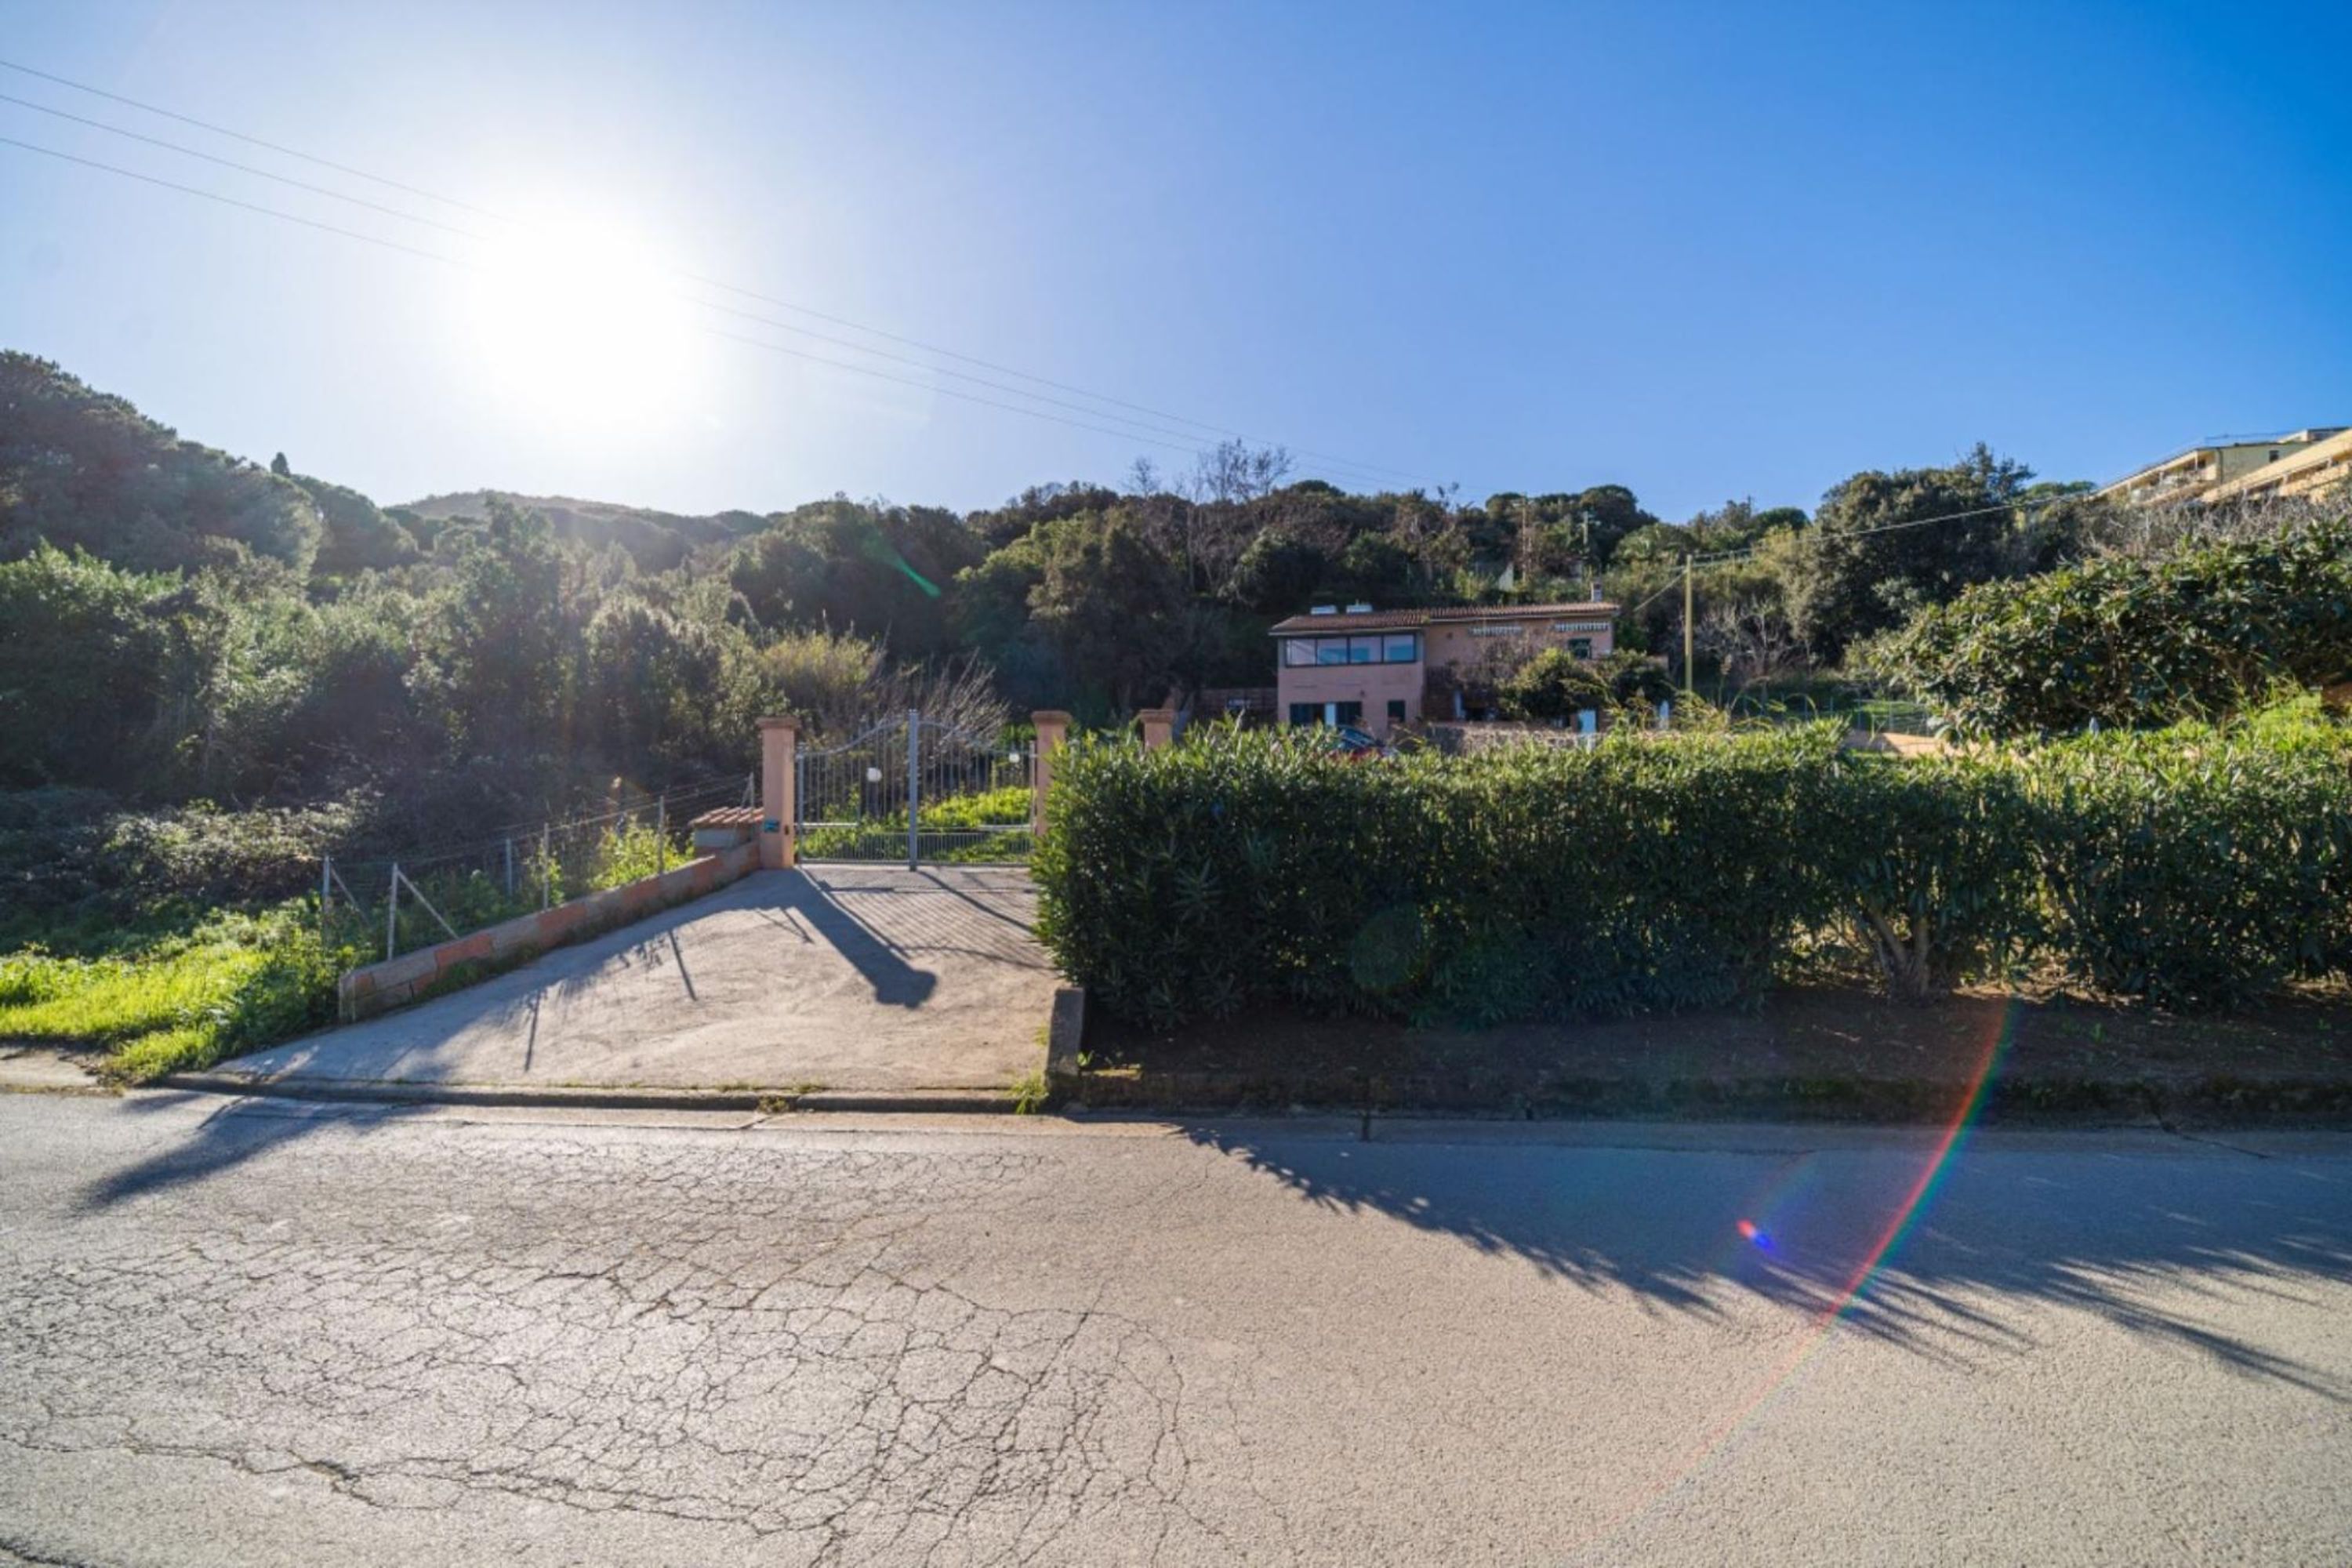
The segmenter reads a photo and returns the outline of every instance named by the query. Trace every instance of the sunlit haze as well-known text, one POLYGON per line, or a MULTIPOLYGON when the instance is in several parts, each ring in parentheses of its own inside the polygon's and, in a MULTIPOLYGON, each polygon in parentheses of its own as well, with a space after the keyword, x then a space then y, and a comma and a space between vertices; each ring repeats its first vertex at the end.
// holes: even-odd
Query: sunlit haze
POLYGON ((1175 468, 1226 430, 1369 466, 1299 465, 1349 487, 1458 483, 1465 495, 1623 482, 1669 519, 1735 496, 1808 507, 1855 468, 1944 462, 1980 439, 2055 478, 2106 478, 2202 435, 2352 421, 2352 300, 2330 282, 2352 237, 2345 14, 2324 8, 2038 7, 1985 11, 1703 7, 896 7, 75 5, 0 0, 0 57, 432 193, 366 183, 42 79, 0 70, 8 96, 364 197, 402 218, 5 102, 0 135, 447 258, 439 261, 0 145, 0 342, 43 354, 207 443, 340 477, 386 502, 478 485, 691 510, 780 508, 837 490, 968 508, 1054 478, 1115 480, 1139 454, 1175 468))

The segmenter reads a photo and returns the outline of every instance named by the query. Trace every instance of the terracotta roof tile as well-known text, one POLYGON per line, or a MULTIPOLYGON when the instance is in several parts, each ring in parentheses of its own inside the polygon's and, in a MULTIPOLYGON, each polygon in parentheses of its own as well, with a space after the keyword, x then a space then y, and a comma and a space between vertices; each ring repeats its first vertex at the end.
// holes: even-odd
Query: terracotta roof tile
POLYGON ((1528 605, 1442 606, 1380 611, 1294 616, 1276 624, 1271 629, 1275 636, 1419 627, 1435 624, 1544 619, 1565 616, 1613 616, 1620 607, 1612 601, 1594 601, 1528 605))

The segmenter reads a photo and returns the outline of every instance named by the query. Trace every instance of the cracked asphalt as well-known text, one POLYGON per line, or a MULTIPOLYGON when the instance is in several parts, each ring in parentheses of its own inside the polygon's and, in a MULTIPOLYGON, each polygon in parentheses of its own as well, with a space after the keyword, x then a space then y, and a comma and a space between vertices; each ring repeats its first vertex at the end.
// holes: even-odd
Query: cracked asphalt
POLYGON ((1517 1127, 1295 1121, 1081 1124, 1034 1119, 829 1120, 356 1109, 148 1094, 120 1100, 0 1096, 0 1563, 102 1564, 472 1563, 544 1564, 2345 1563, 2352 1531, 2352 1138, 2319 1134, 2205 1141, 2147 1133, 1989 1134, 1967 1147, 1906 1225, 1934 1142, 1918 1133, 1755 1128, 1517 1127))

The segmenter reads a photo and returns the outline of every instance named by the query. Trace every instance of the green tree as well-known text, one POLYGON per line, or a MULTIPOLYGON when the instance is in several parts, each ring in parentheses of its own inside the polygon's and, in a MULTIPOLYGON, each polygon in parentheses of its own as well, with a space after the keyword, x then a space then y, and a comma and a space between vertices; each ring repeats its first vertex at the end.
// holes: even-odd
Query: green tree
POLYGON ((1940 604, 1971 584, 2017 574, 2031 565, 2033 552, 2017 509, 2032 472, 1979 446, 1966 458, 1951 467, 1857 474, 1828 493, 1791 565, 1786 586, 1790 621, 1816 659, 1835 663, 1853 642, 1898 625, 1921 605, 1940 604))
POLYGON ((435 596, 424 635, 425 647, 418 673, 458 757, 488 757, 506 751, 527 753, 551 746, 556 737, 572 669, 562 558, 544 517, 495 500, 487 521, 449 531, 438 542, 438 552, 450 561, 451 579, 435 596))
POLYGON ((1033 617, 1061 653, 1066 668, 1107 691, 1118 710, 1132 710, 1140 697, 1156 700, 1175 668, 1182 641, 1186 596, 1180 571, 1150 545, 1132 521, 1119 514, 1086 514, 1043 526, 1033 535, 1039 546, 1040 577, 1029 598, 1033 617))
POLYGON ((1228 585, 1228 594, 1235 602, 1262 615, 1277 617, 1301 612, 1314 590, 1325 581, 1331 563, 1322 551, 1281 527, 1271 527, 1258 533, 1244 550, 1228 585))

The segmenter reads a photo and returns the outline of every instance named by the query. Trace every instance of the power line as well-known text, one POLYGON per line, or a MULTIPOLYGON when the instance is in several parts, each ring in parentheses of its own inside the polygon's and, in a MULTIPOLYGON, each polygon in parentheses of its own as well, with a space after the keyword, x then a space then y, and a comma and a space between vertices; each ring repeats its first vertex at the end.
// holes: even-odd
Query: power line
POLYGON ((492 211, 390 178, 341 163, 196 118, 6 59, 0 59, 0 67, 132 107, 216 134, 357 178, 500 221, 514 222, 492 211))
MULTIPOLYGON (((1225 426, 1103 394, 877 328, 715 279, 674 269, 673 274, 687 282, 748 299, 911 348, 1117 407, 1195 428, 1198 432, 1266 445, 1282 445, 1225 426)), ((114 101, 341 174, 511 225, 529 227, 525 220, 111 91, 2 58, 0 67, 114 101)), ((183 145, 5 94, 5 101, 357 205, 391 216, 481 241, 489 237, 478 232, 206 153, 183 145)), ((698 299, 697 304, 841 347, 1071 410, 1129 424, 1139 422, 921 362, 698 299)), ((1433 485, 1426 476, 1303 447, 1290 447, 1300 456, 1337 468, 1433 485)), ((1197 444, 1202 436, 1152 427, 1197 444)))
MULTIPOLYGON (((1027 397, 1076 412, 1138 426, 1139 429, 1178 438, 1175 442, 1150 442, 1181 451, 1196 451, 1196 446, 1178 443, 1196 443, 1198 438, 1186 432, 1158 426, 1144 426, 1125 416, 1105 413, 1066 403, 940 367, 937 367, 824 334, 682 293, 667 296, 681 301, 726 315, 816 339, 857 353, 866 353, 918 369, 971 382, 1019 397, 1027 397)), ((0 142, 86 164, 90 167, 124 175, 186 194, 203 196, 347 237, 391 246, 410 254, 434 258, 468 270, 481 270, 479 265, 464 258, 409 247, 374 236, 248 203, 209 191, 74 154, 0 136, 0 142)), ((223 159, 159 139, 148 137, 68 114, 60 117, 162 146, 234 169, 357 205, 369 209, 404 217, 415 216, 337 192, 223 159)), ((898 384, 959 395, 950 389, 932 387, 929 384, 911 381, 814 355, 802 355, 817 363, 875 375, 898 384)), ((478 240, 488 238, 477 232, 427 219, 416 219, 444 231, 478 240)), ((1151 441, 1149 435, 1133 435, 1124 430, 1105 430, 1099 426, 1077 424, 1075 427, 1108 433, 1123 439, 1151 441)), ((726 333, 713 333, 730 340, 789 353, 796 351, 726 333)), ((1038 417, 1053 418, 1035 411, 977 398, 968 400, 1016 412, 1031 413, 1038 417)), ((21 103, 25 101, 0 93, 0 101, 21 103)), ((1072 424, 1076 422, 1057 419, 1056 423, 1072 424)), ((698 330, 709 331, 713 330, 698 325, 698 330)), ((26 105, 39 110, 39 105, 26 105)))
MULTIPOLYGON (((476 262, 277 209, 55 149, 0 135, 0 143, 149 184, 263 216, 473 272, 487 270, 476 262)), ((694 329, 709 336, 919 390, 1129 441, 1190 453, 1198 448, 1178 442, 1062 416, 1036 409, 996 400, 729 331, 701 323, 690 323, 694 329)), ((1105 414, 1099 417, 1116 419, 1118 416, 1105 414)))
MULTIPOLYGON (((2042 500, 2013 502, 1851 530, 1815 529, 1813 537, 1837 539, 1856 538, 1991 514, 2026 512, 2045 508, 2074 497, 2055 497, 2042 500)), ((1689 558, 1687 564, 1693 569, 1736 563, 1756 557, 1767 547, 1765 542, 1738 549, 1689 558)), ((1681 586, 1680 576, 1627 613, 1628 619, 1681 586)))
POLYGON ((454 266, 467 266, 460 259, 394 240, 292 214, 55 149, 0 135, 0 143, 194 195, 310 228, 454 266))
POLYGON ((234 171, 266 179, 373 211, 475 240, 486 240, 489 237, 477 231, 361 198, 350 194, 208 153, 163 138, 154 137, 1 92, 0 101, 210 163, 234 171))
MULTIPOLYGON (((1134 420, 909 358, 684 293, 669 296, 700 308, 935 374, 948 376, 1080 414, 1108 418, 1192 444, 1201 439, 1195 433, 1134 420)), ((0 100, 301 190, 479 242, 493 243, 490 236, 250 165, 226 159, 168 140, 150 136, 0 92, 0 100)), ((727 291, 750 294, 719 283, 698 280, 727 291)))

